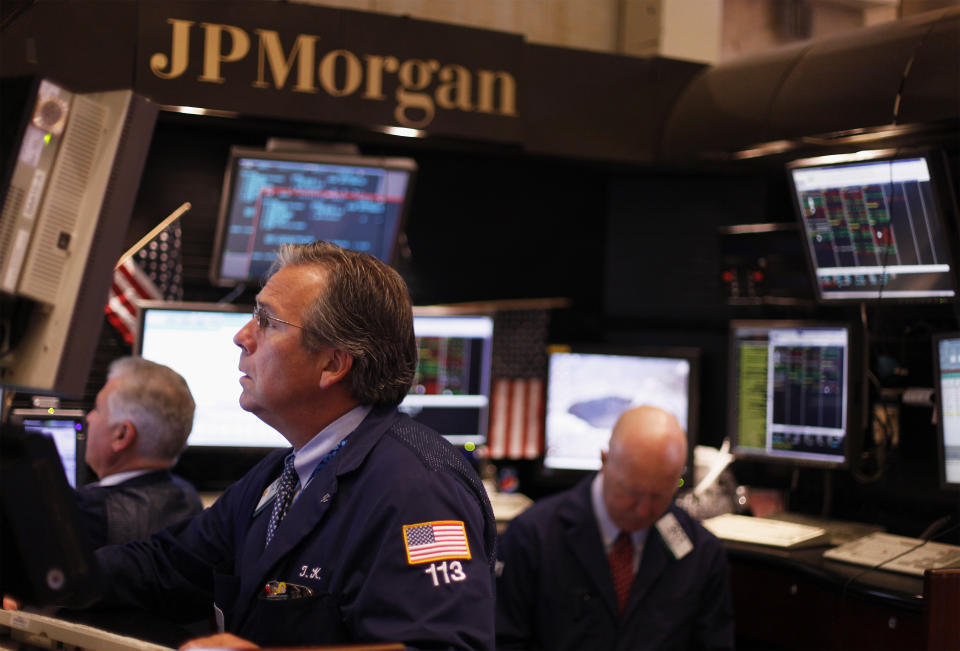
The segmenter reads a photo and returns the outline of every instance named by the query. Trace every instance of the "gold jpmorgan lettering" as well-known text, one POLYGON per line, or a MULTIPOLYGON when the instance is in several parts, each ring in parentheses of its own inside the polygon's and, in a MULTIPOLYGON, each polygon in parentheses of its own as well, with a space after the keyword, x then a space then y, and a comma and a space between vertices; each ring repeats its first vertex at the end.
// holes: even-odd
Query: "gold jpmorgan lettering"
POLYGON ((276 31, 257 29, 258 41, 258 78, 252 85, 257 88, 268 88, 272 85, 265 80, 265 58, 269 64, 274 88, 283 88, 285 84, 295 59, 298 59, 297 81, 292 90, 299 92, 318 92, 314 84, 313 63, 315 59, 315 46, 318 36, 299 34, 289 56, 285 58, 279 36, 276 31))
MULTIPOLYGON (((286 48, 277 30, 253 29, 256 41, 257 74, 250 84, 255 89, 290 90, 301 93, 316 93, 322 91, 333 97, 341 98, 351 96, 360 91, 362 98, 377 101, 389 101, 384 89, 388 77, 396 75, 394 119, 403 127, 424 128, 432 122, 438 109, 517 117, 517 81, 511 73, 500 70, 471 69, 456 63, 443 64, 435 59, 409 59, 401 61, 395 56, 366 53, 359 55, 346 49, 336 49, 321 53, 316 50, 320 35, 298 34, 292 44, 286 48)), ((227 84, 231 65, 243 60, 251 53, 251 34, 238 26, 214 23, 199 23, 203 35, 199 82, 227 84)), ((191 66, 190 36, 195 21, 170 18, 166 21, 171 27, 170 53, 156 52, 149 57, 150 71, 159 79, 170 80, 183 76, 191 66)))
POLYGON ((250 39, 248 34, 239 27, 209 23, 200 23, 205 33, 204 43, 203 74, 199 77, 200 81, 219 83, 225 83, 226 79, 221 74, 221 62, 235 62, 241 60, 248 54, 250 46, 250 39), (223 32, 229 34, 231 41, 231 49, 226 55, 222 51, 223 32))

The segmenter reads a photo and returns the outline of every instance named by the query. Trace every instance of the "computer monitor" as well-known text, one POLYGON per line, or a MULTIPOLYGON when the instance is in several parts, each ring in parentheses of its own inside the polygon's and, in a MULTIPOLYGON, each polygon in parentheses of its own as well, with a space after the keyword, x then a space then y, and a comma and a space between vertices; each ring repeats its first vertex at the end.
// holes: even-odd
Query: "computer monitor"
POLYGON ((330 241, 346 248, 367 252, 390 264, 393 259, 404 220, 417 167, 413 159, 347 155, 306 151, 282 152, 235 147, 231 149, 224 181, 210 276, 215 285, 228 286, 259 280, 269 268, 280 245, 286 243, 306 243, 318 240, 330 241))
POLYGON ((11 414, 14 421, 21 423, 27 433, 42 434, 52 439, 59 455, 67 480, 71 487, 75 488, 85 485, 87 478, 85 459, 86 435, 85 411, 77 409, 30 409, 22 408, 13 410, 11 414))
POLYGON ((0 423, 0 553, 0 593, 11 596, 30 606, 56 605, 78 608, 87 606, 99 599, 101 584, 99 569, 84 529, 75 496, 67 481, 54 444, 50 437, 26 433, 22 425, 11 422, 0 423))
POLYGON ((911 300, 955 298, 957 289, 956 206, 946 165, 940 152, 901 153, 888 151, 874 151, 840 156, 827 156, 796 161, 789 165, 789 176, 794 196, 794 205, 805 236, 807 256, 820 301, 900 299, 911 300))
POLYGON ((488 430, 493 338, 493 319, 488 316, 466 316, 454 315, 434 316, 414 314, 414 326, 419 356, 416 374, 410 391, 399 407, 413 418, 434 429, 454 444, 471 450, 486 443, 488 430))
POLYGON ((789 321, 733 321, 730 330, 729 432, 732 450, 736 457, 830 467, 845 466, 850 435, 854 428, 857 400, 854 394, 856 367, 851 329, 845 325, 789 321))
POLYGON ((281 434, 239 406, 241 372, 238 367, 241 350, 233 343, 233 337, 251 318, 252 308, 225 304, 181 302, 145 301, 139 303, 138 325, 134 351, 144 358, 170 367, 185 378, 196 403, 193 427, 187 443, 190 447, 276 448, 290 445, 281 434))
POLYGON ((693 449, 697 435, 698 384, 699 378, 699 350, 683 348, 644 348, 576 346, 552 351, 548 355, 544 470, 549 471, 591 471, 601 468, 601 451, 606 450, 613 425, 624 411, 633 407, 648 405, 659 407, 673 414, 687 433, 690 445, 685 477, 689 479, 693 449))
POLYGON ((943 488, 960 489, 960 333, 953 333, 934 336, 934 356, 937 428, 938 438, 938 465, 941 485, 943 488))
MULTIPOLYGON (((239 348, 233 343, 233 336, 250 320, 252 308, 221 304, 185 302, 144 301, 140 303, 135 352, 145 358, 171 367, 185 378, 196 402, 193 430, 188 439, 189 448, 272 448, 290 445, 282 435, 252 414, 241 409, 238 402, 240 394, 239 348)), ((417 420, 431 426, 455 444, 469 446, 481 445, 486 441, 489 399, 493 325, 492 318, 484 316, 418 316, 413 319, 420 357, 413 387, 399 408, 417 420)))

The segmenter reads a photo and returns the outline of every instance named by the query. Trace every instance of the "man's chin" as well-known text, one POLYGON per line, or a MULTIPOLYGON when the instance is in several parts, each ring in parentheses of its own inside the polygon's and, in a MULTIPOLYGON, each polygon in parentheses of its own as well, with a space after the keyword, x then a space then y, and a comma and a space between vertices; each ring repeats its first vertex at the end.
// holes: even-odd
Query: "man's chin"
POLYGON ((245 411, 249 412, 254 413, 256 409, 255 401, 244 392, 243 392, 239 399, 239 406, 245 411))

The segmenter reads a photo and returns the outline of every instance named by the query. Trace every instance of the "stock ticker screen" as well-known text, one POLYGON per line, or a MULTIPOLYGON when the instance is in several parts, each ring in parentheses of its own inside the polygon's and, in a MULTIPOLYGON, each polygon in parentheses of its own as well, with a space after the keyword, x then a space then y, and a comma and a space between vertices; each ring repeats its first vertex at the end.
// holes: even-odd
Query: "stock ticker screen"
POLYGON ((845 458, 845 441, 849 396, 849 331, 844 327, 756 324, 738 322, 732 326, 732 388, 735 392, 731 404, 731 434, 735 453, 751 456, 839 465, 845 458))
POLYGON ((927 157, 804 167, 791 169, 796 203, 802 220, 819 295, 823 300, 896 298, 905 299, 954 297, 955 291, 951 256, 943 211, 936 193, 927 157))
POLYGON ((233 156, 225 184, 213 273, 214 279, 220 284, 260 279, 275 258, 277 248, 284 243, 307 243, 317 240, 329 241, 346 248, 370 253, 389 264, 394 254, 415 166, 409 159, 357 159, 349 164, 334 160, 301 160, 292 155, 281 157, 264 155, 233 156))

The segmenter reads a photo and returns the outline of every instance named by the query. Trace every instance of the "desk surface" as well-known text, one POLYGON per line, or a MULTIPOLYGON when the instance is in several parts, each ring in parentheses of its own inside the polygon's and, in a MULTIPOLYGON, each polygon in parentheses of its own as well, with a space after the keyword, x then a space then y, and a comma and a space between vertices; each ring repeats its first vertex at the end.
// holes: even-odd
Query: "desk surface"
POLYGON ((788 571, 797 572, 823 584, 867 598, 894 603, 907 609, 921 611, 923 595, 923 578, 890 571, 870 568, 826 559, 821 555, 830 545, 791 550, 781 549, 753 544, 723 541, 731 560, 740 560, 753 564, 761 564, 780 568, 788 571))

